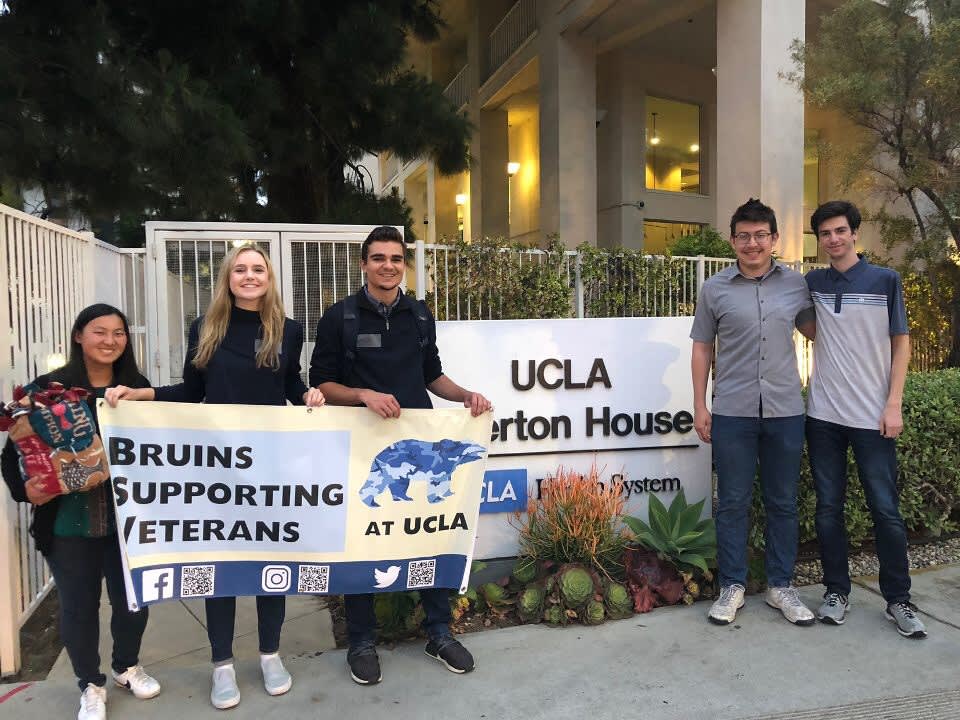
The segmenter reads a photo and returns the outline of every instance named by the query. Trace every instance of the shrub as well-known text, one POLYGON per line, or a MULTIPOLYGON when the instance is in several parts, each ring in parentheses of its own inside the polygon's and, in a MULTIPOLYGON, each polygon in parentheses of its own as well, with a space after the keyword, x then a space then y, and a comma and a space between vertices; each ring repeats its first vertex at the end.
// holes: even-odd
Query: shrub
MULTIPOLYGON (((903 402, 904 431, 897 443, 899 466, 900 508, 908 531, 934 537, 960 529, 960 399, 960 368, 908 375, 903 402)), ((862 487, 857 479, 855 462, 851 451, 848 455, 848 485, 845 515, 850 545, 859 546, 872 536, 873 525, 862 487)), ((798 502, 801 542, 816 540, 814 517, 816 502, 806 448, 802 457, 798 502)), ((751 546, 763 548, 764 516, 757 483, 752 511, 751 546)))
POLYGON ((622 576, 622 556, 626 539, 617 526, 625 502, 621 483, 617 482, 601 485, 595 464, 586 475, 559 468, 555 476, 547 478, 541 485, 541 499, 529 499, 526 515, 516 513, 513 524, 519 530, 519 555, 536 560, 560 563, 581 563, 609 577, 622 576))
POLYGON ((683 257, 695 257, 701 255, 709 257, 732 258, 736 256, 731 244, 721 233, 709 226, 704 226, 696 233, 678 238, 667 248, 669 255, 683 257))

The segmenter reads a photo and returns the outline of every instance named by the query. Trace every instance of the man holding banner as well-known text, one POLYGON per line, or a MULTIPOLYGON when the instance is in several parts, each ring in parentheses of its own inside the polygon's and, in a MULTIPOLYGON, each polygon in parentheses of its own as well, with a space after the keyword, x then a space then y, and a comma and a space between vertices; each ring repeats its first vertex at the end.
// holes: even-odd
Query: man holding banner
MULTIPOLYGON (((310 385, 321 390, 330 405, 365 406, 384 419, 399 418, 403 408, 433 408, 427 390, 444 399, 464 404, 475 418, 492 407, 484 395, 461 388, 443 373, 436 342, 436 325, 425 304, 408 298, 401 289, 405 268, 405 243, 397 228, 382 226, 374 229, 361 245, 361 266, 367 282, 357 293, 331 306, 319 321, 309 375, 310 385)), ((376 647, 374 601, 372 593, 344 596, 349 639, 348 662, 353 680, 360 684, 377 684, 382 678, 376 647)), ((456 674, 468 672, 474 668, 473 656, 450 633, 449 589, 433 588, 419 591, 426 617, 424 624, 429 640, 424 651, 456 674)), ((372 496, 363 502, 375 503, 372 496)))

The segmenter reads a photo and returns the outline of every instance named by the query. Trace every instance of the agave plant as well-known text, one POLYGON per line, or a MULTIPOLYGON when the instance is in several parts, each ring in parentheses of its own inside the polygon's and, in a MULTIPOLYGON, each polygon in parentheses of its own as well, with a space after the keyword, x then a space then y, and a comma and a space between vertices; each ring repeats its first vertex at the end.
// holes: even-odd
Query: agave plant
POLYGON ((691 505, 687 504, 684 492, 681 488, 668 509, 653 493, 649 497, 649 525, 636 517, 626 516, 623 521, 642 545, 654 551, 664 559, 673 562, 678 568, 693 567, 708 571, 707 561, 716 558, 716 533, 713 518, 699 519, 706 499, 691 505))

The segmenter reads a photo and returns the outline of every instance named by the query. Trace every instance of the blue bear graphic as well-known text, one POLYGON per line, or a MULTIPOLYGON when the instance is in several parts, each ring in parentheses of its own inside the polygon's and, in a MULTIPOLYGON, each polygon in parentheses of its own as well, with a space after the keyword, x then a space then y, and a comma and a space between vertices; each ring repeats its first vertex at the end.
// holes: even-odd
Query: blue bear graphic
POLYGON ((474 444, 447 439, 436 442, 408 439, 396 442, 379 452, 372 462, 369 476, 359 491, 362 501, 370 507, 379 507, 375 498, 389 488, 394 501, 410 501, 407 491, 411 481, 423 481, 427 483, 427 498, 430 503, 436 503, 453 494, 451 488, 451 475, 459 465, 482 459, 487 448, 474 444))

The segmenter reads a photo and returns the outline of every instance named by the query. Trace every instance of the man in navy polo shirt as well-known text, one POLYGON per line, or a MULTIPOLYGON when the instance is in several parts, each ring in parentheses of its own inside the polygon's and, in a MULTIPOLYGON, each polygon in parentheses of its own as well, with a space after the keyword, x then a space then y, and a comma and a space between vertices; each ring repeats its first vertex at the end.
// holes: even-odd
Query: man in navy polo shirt
POLYGON ((817 617, 825 623, 841 625, 849 605, 850 582, 844 509, 847 481, 847 449, 852 446, 860 479, 874 521, 881 593, 887 602, 886 615, 905 637, 922 638, 927 634, 911 600, 906 531, 899 509, 895 440, 904 429, 900 405, 911 351, 900 275, 893 270, 871 265, 855 252, 861 216, 854 204, 835 200, 819 206, 811 217, 811 226, 830 261, 830 268, 809 271, 806 278, 816 310, 817 322, 813 373, 809 388, 806 429, 809 456, 817 498, 815 519, 826 589, 817 617))

